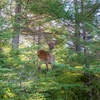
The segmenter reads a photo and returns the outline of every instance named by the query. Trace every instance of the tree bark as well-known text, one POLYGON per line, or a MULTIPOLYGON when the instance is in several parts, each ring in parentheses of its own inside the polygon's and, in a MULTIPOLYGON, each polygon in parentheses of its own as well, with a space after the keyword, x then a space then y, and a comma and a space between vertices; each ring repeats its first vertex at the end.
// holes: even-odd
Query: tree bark
POLYGON ((15 17, 14 30, 13 38, 12 43, 12 49, 16 49, 14 50, 18 49, 19 41, 20 27, 20 21, 21 7, 21 3, 22 2, 18 1, 16 3, 15 13, 15 17))
MULTIPOLYGON (((2 46, 2 41, 0 37, 0 53, 3 51, 2 46)), ((0 11, 0 18, 1 16, 1 9, 0 11)), ((1 33, 0 32, 0 34, 1 34, 1 33)))
MULTIPOLYGON (((85 77, 87 78, 87 82, 84 84, 87 84, 88 89, 89 87, 88 98, 90 100, 92 100, 92 91, 91 84, 92 86, 91 79, 91 74, 90 76, 89 72, 84 72, 85 77)), ((85 43, 88 42, 87 39, 87 35, 85 29, 84 21, 85 21, 83 13, 84 13, 84 8, 83 10, 84 6, 83 8, 84 4, 83 6, 83 1, 81 0, 81 5, 82 19, 83 17, 81 24, 82 22, 82 27, 81 27, 83 31, 82 36, 83 34, 83 40, 85 43)), ((87 70, 88 68, 88 71, 90 67, 89 58, 89 51, 87 45, 86 47, 86 43, 83 47, 84 49, 84 54, 85 58, 84 56, 84 63, 87 70)))
POLYGON ((80 25, 78 24, 80 24, 79 20, 78 16, 79 18, 78 7, 78 1, 76 0, 74 0, 75 12, 75 36, 74 34, 75 38, 75 51, 78 52, 81 50, 80 45, 79 41, 80 43, 80 25))
POLYGON ((38 35, 38 50, 40 50, 41 40, 41 26, 39 26, 38 35))

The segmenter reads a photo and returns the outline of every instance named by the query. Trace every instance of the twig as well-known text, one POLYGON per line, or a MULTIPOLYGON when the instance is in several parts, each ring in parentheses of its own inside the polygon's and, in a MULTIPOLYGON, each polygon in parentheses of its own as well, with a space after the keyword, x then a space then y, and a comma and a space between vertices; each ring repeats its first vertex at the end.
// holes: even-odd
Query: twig
POLYGON ((21 71, 20 74, 19 78, 20 80, 20 87, 22 85, 22 81, 23 71, 25 67, 26 66, 23 66, 21 71))

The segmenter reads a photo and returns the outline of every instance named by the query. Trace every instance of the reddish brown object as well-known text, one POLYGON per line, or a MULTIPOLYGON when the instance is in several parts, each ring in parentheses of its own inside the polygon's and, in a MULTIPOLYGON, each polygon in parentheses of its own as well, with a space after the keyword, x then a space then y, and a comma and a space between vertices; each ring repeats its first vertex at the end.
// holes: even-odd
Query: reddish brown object
MULTIPOLYGON (((54 41, 47 41, 47 43, 49 47, 49 51, 41 50, 40 49, 37 53, 37 55, 40 61, 38 62, 43 62, 47 65, 46 66, 47 72, 48 70, 48 64, 50 64, 52 71, 53 69, 52 62, 56 61, 55 60, 55 58, 53 54, 52 53, 52 48, 53 50, 56 43, 56 41, 52 40, 54 41)), ((39 63, 38 67, 39 71, 41 66, 40 64, 41 63, 39 63)))

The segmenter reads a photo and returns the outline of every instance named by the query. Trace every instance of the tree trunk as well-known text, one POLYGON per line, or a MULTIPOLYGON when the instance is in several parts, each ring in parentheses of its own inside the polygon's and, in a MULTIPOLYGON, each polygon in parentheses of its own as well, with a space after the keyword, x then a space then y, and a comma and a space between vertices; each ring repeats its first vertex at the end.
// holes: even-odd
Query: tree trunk
MULTIPOLYGON (((2 41, 0 37, 0 54, 2 51, 2 41)), ((1 9, 0 11, 0 18, 1 16, 1 9)), ((1 33, 0 32, 0 34, 1 34, 1 33)))
POLYGON ((19 41, 20 27, 20 21, 21 7, 21 3, 22 2, 18 1, 16 3, 15 13, 15 17, 14 30, 13 38, 12 43, 12 49, 16 49, 14 50, 18 49, 19 41))
POLYGON ((41 26, 39 26, 38 35, 38 50, 40 50, 41 40, 41 26))
POLYGON ((80 43, 79 44, 80 40, 80 25, 78 24, 80 24, 79 20, 78 16, 79 18, 78 9, 78 1, 76 0, 74 0, 75 12, 75 36, 74 34, 75 38, 75 51, 78 52, 81 50, 80 43))
MULTIPOLYGON (((87 82, 85 83, 88 87, 89 88, 88 97, 89 100, 92 100, 92 91, 91 84, 92 86, 91 81, 91 74, 90 76, 89 72, 84 72, 85 77, 87 78, 87 82)), ((82 19, 82 27, 81 28, 83 31, 82 35, 83 33, 83 40, 86 44, 87 40, 87 35, 85 29, 84 21, 85 21, 83 13, 84 13, 84 11, 83 7, 84 9, 83 5, 83 1, 81 0, 81 5, 82 19)), ((90 67, 89 58, 90 60, 89 55, 89 51, 87 46, 85 45, 83 46, 84 50, 84 54, 85 58, 84 56, 84 63, 87 70, 88 68, 88 71, 90 67)))

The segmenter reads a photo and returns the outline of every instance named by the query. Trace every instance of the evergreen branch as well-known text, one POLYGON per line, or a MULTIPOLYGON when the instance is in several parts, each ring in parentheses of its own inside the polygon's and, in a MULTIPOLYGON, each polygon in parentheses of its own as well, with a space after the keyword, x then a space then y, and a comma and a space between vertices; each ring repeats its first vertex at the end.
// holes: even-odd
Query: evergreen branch
POLYGON ((100 4, 98 4, 95 8, 91 10, 89 15, 86 16, 89 17, 93 15, 94 12, 95 14, 95 12, 100 6, 100 4))

